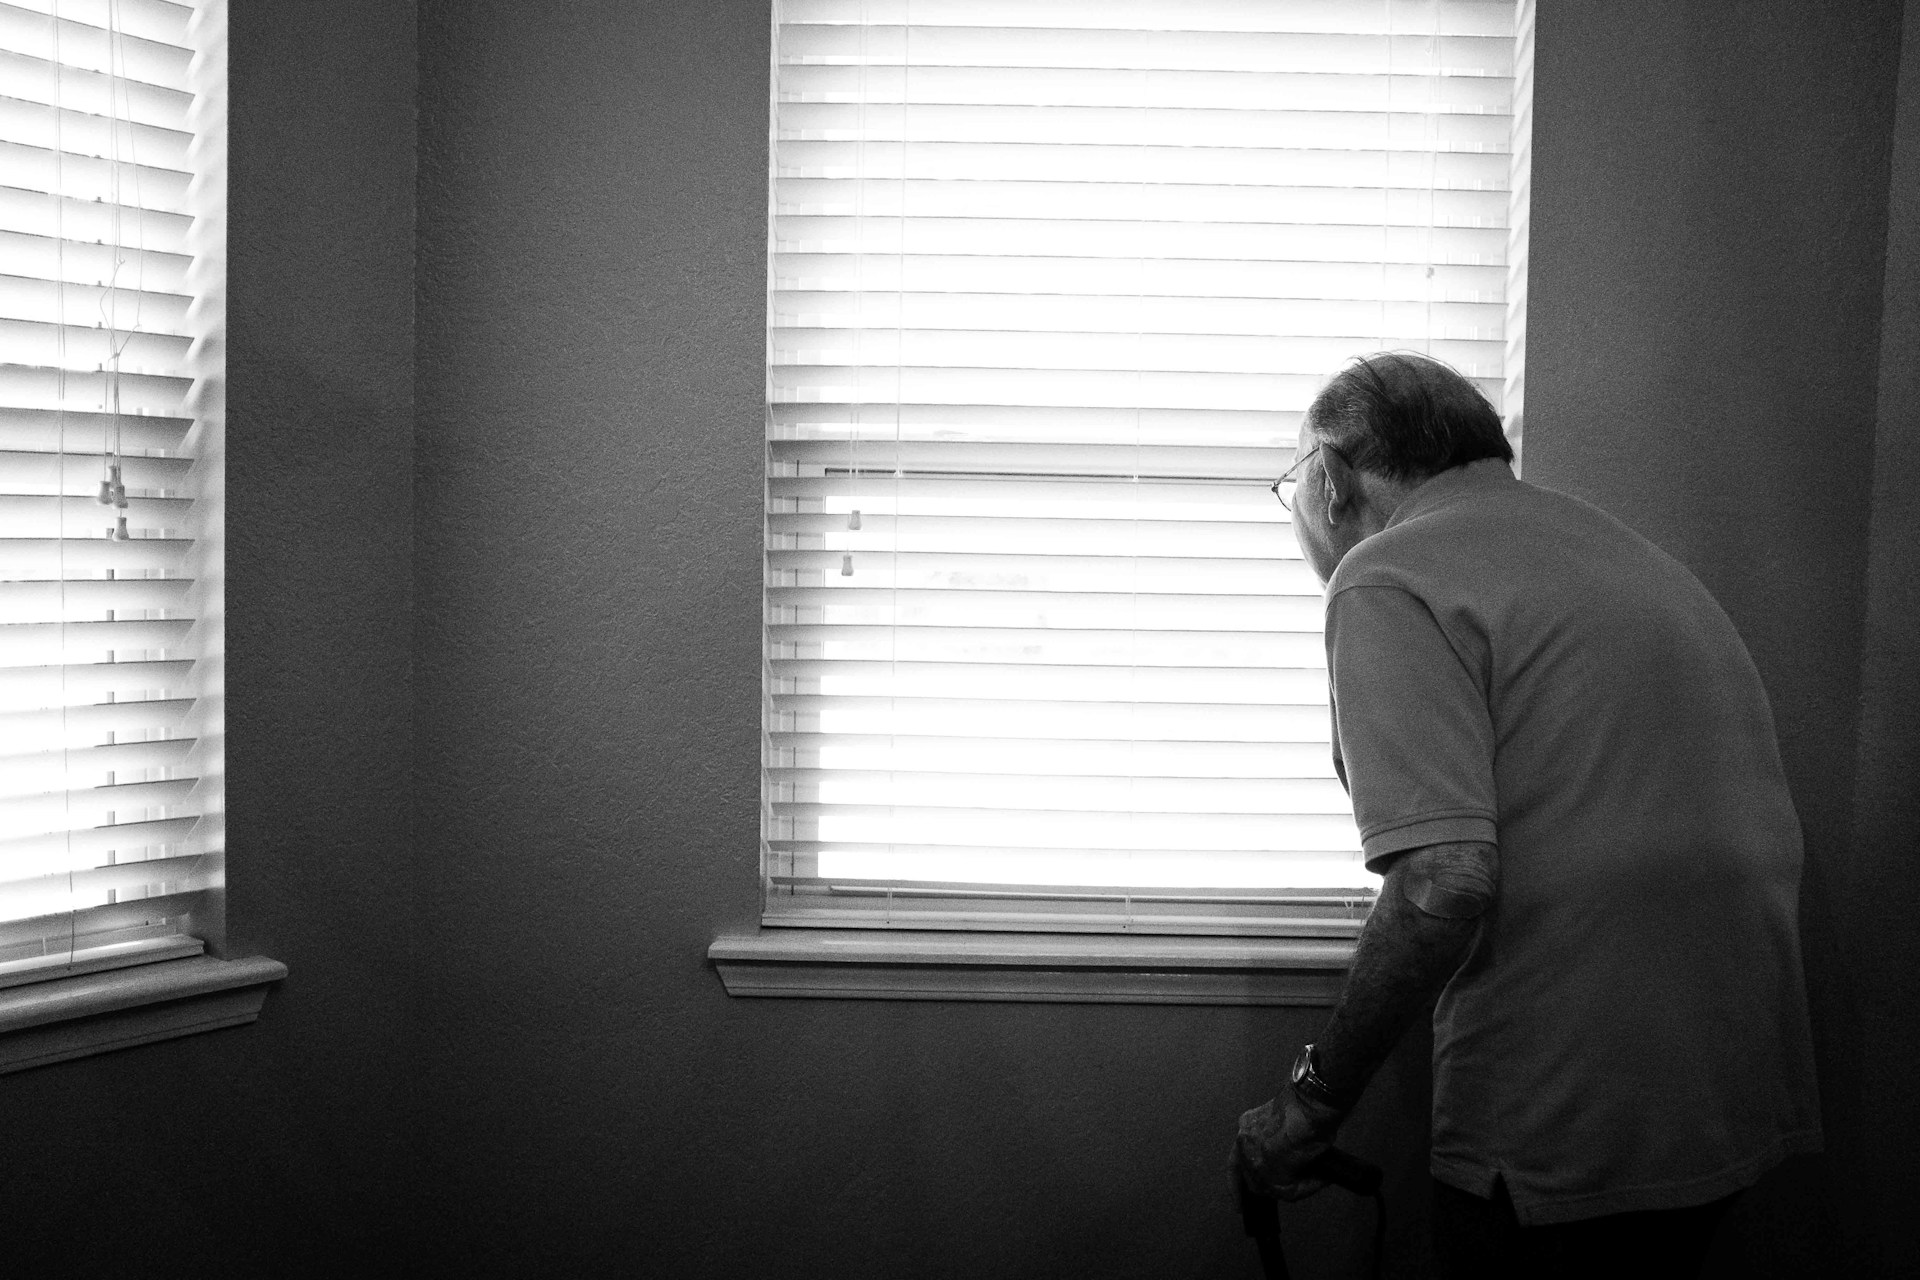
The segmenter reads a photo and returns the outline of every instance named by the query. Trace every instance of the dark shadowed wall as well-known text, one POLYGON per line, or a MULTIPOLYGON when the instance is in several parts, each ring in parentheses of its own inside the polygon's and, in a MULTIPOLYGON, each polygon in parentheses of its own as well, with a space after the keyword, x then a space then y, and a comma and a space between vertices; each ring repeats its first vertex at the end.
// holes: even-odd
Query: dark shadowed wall
MULTIPOLYGON (((230 745, 233 950, 275 954, 294 971, 258 1025, 0 1079, 0 1270, 29 1274, 266 1276, 394 1271, 481 1276, 1249 1276, 1254 1270, 1218 1173, 1236 1113, 1268 1095, 1319 1011, 728 1000, 702 956, 715 932, 755 920, 768 38, 767 0, 686 4, 431 0, 412 6, 321 1, 234 6, 230 745), (138 1241, 172 1241, 191 1265, 170 1267, 138 1241)), ((1913 1105, 1899 1085, 1920 1044, 1894 981, 1917 958, 1892 893, 1913 890, 1916 390, 1916 57, 1900 82, 1898 0, 1833 5, 1543 2, 1537 53, 1528 474, 1607 505, 1695 567, 1741 624, 1774 697, 1810 848, 1806 926, 1832 1150, 1770 1176, 1716 1246, 1717 1275, 1802 1276, 1849 1257, 1867 1274, 1912 1274, 1913 1105)), ((1351 1145, 1391 1166, 1389 1275, 1423 1270, 1425 1042, 1406 1043, 1354 1123, 1351 1145)), ((1302 1276, 1362 1275, 1367 1213, 1332 1194, 1286 1212, 1302 1276)))
POLYGON ((371 0, 260 4, 231 5, 228 327, 228 953, 273 955, 292 968, 258 1024, 0 1078, 0 1274, 9 1277, 279 1276, 377 1274, 378 1262, 410 1242, 417 1145, 412 1013, 418 955, 408 790, 415 40, 412 8, 371 0))

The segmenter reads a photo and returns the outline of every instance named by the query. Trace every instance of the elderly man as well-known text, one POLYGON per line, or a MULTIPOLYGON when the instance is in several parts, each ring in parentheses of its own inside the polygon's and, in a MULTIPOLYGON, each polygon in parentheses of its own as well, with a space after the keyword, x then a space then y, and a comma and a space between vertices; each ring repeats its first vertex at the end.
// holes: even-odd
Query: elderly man
POLYGON ((1796 917, 1802 846, 1758 672, 1726 616, 1687 569, 1599 509, 1516 479, 1497 415, 1469 380, 1424 356, 1389 354, 1361 359, 1333 378, 1309 409, 1282 496, 1304 557, 1324 584, 1336 767, 1352 798, 1367 865, 1385 878, 1342 997, 1320 1040, 1301 1051, 1282 1096, 1243 1116, 1233 1162, 1254 1189, 1294 1200, 1321 1188, 1312 1166, 1401 1034, 1434 996, 1434 1248, 1447 1276, 1694 1275, 1729 1200, 1787 1154, 1817 1149, 1820 1140, 1796 917))

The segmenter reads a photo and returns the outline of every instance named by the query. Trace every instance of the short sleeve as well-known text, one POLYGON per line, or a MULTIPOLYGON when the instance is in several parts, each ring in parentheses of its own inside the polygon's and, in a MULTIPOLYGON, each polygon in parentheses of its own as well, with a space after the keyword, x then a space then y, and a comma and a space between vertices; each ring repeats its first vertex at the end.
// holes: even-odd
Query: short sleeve
POLYGON ((1391 854, 1431 844, 1467 840, 1497 842, 1497 799, 1494 780, 1494 737, 1486 696, 1423 601, 1400 587, 1362 585, 1341 589, 1328 603, 1326 636, 1333 704, 1333 747, 1336 766, 1349 789, 1368 867, 1391 854))

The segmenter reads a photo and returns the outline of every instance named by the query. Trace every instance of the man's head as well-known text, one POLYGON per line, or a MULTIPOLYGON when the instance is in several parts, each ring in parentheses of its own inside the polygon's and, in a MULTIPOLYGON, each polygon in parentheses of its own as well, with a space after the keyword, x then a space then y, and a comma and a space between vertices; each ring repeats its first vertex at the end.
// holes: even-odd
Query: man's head
POLYGON ((1327 382, 1305 414, 1296 452, 1298 484, 1293 505, 1293 528, 1303 554, 1322 582, 1329 580, 1342 557, 1360 541, 1382 529, 1407 492, 1438 473, 1485 458, 1513 459, 1497 413, 1469 380, 1444 363, 1413 353, 1381 353, 1357 359, 1327 382))

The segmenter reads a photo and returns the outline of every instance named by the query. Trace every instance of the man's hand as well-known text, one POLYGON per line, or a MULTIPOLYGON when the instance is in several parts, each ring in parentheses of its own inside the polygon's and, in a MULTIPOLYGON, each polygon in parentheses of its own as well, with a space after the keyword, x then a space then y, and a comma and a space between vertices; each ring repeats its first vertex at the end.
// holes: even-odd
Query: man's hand
POLYGON ((1343 1116, 1302 1099, 1291 1086, 1275 1099, 1242 1115, 1229 1166, 1237 1190, 1242 1181, 1255 1192, 1289 1201, 1305 1199, 1328 1185, 1326 1180, 1306 1173, 1310 1165, 1328 1149, 1343 1116))

